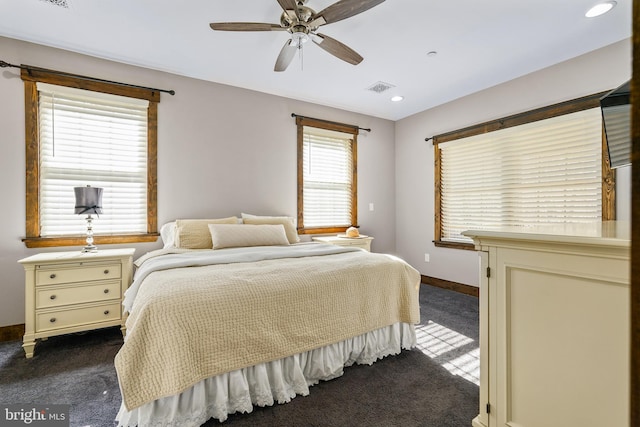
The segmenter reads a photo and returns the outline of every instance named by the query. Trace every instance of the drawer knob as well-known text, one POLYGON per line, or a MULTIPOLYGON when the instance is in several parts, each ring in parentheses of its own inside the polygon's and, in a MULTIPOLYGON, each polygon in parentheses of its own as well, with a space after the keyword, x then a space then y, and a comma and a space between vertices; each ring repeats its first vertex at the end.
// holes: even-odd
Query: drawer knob
POLYGON ((109 313, 109 310, 105 310, 104 313, 106 315, 110 314, 109 313))
POLYGON ((109 274, 109 270, 107 269, 105 269, 104 272, 104 274, 109 274))
POLYGON ((56 274, 51 274, 50 277, 52 279, 56 278, 56 274))
POLYGON ((56 295, 51 295, 50 298, 51 300, 55 300, 56 299, 56 295))
POLYGON ((56 322, 56 318, 54 317, 55 318, 51 318, 50 321, 51 323, 55 323, 56 322))
POLYGON ((109 289, 104 289, 104 293, 107 294, 109 293, 109 289))

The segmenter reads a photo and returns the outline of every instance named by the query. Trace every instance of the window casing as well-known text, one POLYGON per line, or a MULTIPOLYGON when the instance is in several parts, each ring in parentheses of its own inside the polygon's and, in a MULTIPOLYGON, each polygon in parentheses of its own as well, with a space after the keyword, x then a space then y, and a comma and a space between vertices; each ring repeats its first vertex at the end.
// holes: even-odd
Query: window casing
POLYGON ((304 117, 298 117, 296 121, 298 128, 298 230, 299 234, 311 234, 332 233, 344 231, 351 226, 357 226, 357 127, 324 122, 304 117))
MULTIPOLYGON (((86 224, 83 216, 73 215, 73 195, 65 192, 58 205, 54 200, 57 182, 61 187, 90 184, 105 187, 103 223, 99 220, 94 221, 94 240, 97 245, 157 241, 157 167, 157 105, 160 96, 157 91, 93 81, 39 69, 21 70, 25 86, 26 160, 26 236, 23 240, 28 247, 46 247, 84 245, 86 224), (113 102, 114 94, 122 100, 129 115, 137 107, 137 115, 146 115, 133 121, 144 127, 134 130, 140 140, 132 147, 117 141, 110 145, 107 133, 120 131, 103 129, 99 132, 102 143, 79 145, 82 140, 91 138, 93 108, 113 108, 93 105, 83 112, 83 106, 91 105, 91 93, 96 100, 107 99, 106 103, 113 102), (64 114, 56 113, 57 127, 50 109, 56 86, 63 93, 85 95, 90 91, 87 104, 78 99, 61 101, 60 108, 72 110, 71 132, 86 132, 82 137, 73 136, 64 141, 64 114), (73 144, 78 144, 78 152, 88 148, 97 149, 93 157, 98 163, 72 170, 62 161, 64 152, 73 151, 73 144), (136 160, 131 165, 117 160, 127 158, 131 153, 136 160), (111 164, 99 161, 115 154, 116 160, 111 164), (69 199, 68 216, 56 214, 64 211, 69 199), (112 213, 106 215, 108 204, 112 213), (52 139, 53 128, 57 138, 52 139), (136 215, 137 221, 128 221, 136 215), (74 122, 78 125, 78 129, 73 129, 74 122), (53 156, 57 148, 59 156, 53 156), (127 226, 119 225, 129 222, 127 226)), ((82 160, 82 155, 72 153, 81 162, 93 156, 90 154, 82 160)), ((108 114, 118 115, 117 108, 108 114)))
POLYGON ((602 127, 598 101, 601 94, 592 96, 434 137, 435 150, 436 198, 435 245, 472 249, 471 240, 459 234, 466 229, 494 229, 504 226, 526 226, 545 223, 567 223, 615 219, 614 174, 609 167, 602 127))

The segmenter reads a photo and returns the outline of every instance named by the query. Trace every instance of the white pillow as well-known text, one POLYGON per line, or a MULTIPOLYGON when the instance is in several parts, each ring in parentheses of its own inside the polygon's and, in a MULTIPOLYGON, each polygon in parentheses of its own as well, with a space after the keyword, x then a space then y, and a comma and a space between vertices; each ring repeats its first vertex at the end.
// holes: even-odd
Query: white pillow
POLYGON ((176 224, 174 220, 165 224, 161 227, 160 232, 161 237, 163 244, 163 249, 171 248, 175 247, 175 240, 176 224))
POLYGON ((290 244, 294 244, 300 241, 299 235, 298 235, 294 220, 292 217, 284 216, 260 216, 241 213, 244 224, 281 224, 284 226, 287 237, 290 244))
POLYGON ((275 225, 271 224, 265 225, 229 224, 209 224, 208 227, 210 231, 213 249, 218 249, 234 247, 268 246, 277 245, 289 245, 284 226, 280 224, 275 225))

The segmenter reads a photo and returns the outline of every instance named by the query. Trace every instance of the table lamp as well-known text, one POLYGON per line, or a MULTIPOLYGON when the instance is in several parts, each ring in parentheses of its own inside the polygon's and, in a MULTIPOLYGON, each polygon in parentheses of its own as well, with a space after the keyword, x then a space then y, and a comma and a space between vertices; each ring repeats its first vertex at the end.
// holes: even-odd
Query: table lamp
POLYGON ((87 224, 86 241, 87 245, 83 248, 82 252, 97 252, 97 247, 93 244, 92 215, 93 214, 99 215, 102 211, 102 198, 103 188, 93 187, 88 185, 85 187, 74 187, 75 197, 75 213, 80 215, 87 214, 87 224))

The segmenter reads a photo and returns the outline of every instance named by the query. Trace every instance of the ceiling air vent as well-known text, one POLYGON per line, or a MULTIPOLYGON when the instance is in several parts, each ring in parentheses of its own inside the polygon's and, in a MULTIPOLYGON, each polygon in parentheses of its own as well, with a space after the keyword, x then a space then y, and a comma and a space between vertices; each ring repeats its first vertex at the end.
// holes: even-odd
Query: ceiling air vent
POLYGON ((57 6, 58 6, 66 8, 69 8, 67 0, 40 0, 57 6))
POLYGON ((379 81, 368 88, 366 89, 368 90, 379 94, 384 92, 396 86, 383 82, 379 81))

